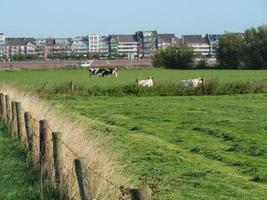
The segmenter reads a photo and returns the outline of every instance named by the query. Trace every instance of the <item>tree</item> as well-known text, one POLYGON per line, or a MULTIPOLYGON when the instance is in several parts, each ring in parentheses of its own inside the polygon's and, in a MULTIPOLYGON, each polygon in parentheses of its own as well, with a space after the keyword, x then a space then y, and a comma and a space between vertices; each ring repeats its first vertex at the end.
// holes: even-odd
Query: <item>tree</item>
POLYGON ((178 69, 189 68, 193 58, 193 51, 185 44, 180 44, 179 46, 175 47, 171 47, 164 49, 160 49, 156 51, 153 57, 153 66, 158 67, 174 68, 178 69))
POLYGON ((243 49, 243 44, 244 40, 242 35, 237 33, 226 33, 221 37, 219 39, 217 51, 217 58, 219 61, 222 67, 228 68, 235 69, 239 68, 241 66, 243 49))
POLYGON ((246 30, 244 36, 245 43, 244 46, 244 59, 247 67, 251 69, 267 69, 267 25, 263 25, 256 28, 251 28, 246 30))

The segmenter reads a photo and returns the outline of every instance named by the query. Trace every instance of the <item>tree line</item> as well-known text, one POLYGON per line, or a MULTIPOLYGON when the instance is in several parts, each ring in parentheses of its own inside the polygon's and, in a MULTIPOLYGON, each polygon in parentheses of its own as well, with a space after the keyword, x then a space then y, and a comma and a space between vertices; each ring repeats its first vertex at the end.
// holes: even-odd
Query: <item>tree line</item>
MULTIPOLYGON (((229 33, 227 32, 220 37, 218 41, 218 45, 216 48, 216 57, 219 63, 219 68, 232 69, 267 69, 267 25, 263 25, 256 28, 253 27, 246 29, 244 33, 229 33)), ((193 51, 187 44, 182 44, 176 47, 171 47, 163 50, 161 49, 156 52, 153 58, 153 66, 158 67, 173 68, 180 69, 193 68, 193 59, 198 55, 194 55, 193 51)))

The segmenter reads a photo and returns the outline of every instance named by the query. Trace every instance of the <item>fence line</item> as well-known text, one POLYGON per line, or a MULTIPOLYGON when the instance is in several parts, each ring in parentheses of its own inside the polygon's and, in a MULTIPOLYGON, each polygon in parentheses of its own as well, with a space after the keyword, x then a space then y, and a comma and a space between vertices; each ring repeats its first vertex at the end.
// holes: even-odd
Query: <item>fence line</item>
MULTIPOLYGON (((132 200, 151 200, 152 197, 150 188, 146 193, 141 189, 130 189, 124 186, 115 183, 98 172, 89 166, 85 166, 82 158, 67 144, 60 138, 56 138, 62 134, 53 130, 45 119, 40 120, 36 119, 28 112, 23 109, 20 102, 11 101, 8 95, 0 94, 0 118, 4 123, 13 136, 16 136, 18 140, 22 145, 26 145, 27 152, 32 156, 33 150, 33 146, 37 142, 33 139, 39 139, 39 162, 41 183, 40 187, 41 191, 40 198, 43 199, 42 188, 43 190, 43 181, 44 175, 48 177, 48 168, 46 165, 49 158, 55 166, 49 166, 52 168, 49 175, 52 181, 53 171, 55 172, 56 186, 59 192, 65 193, 64 191, 60 191, 60 181, 65 177, 69 177, 70 174, 76 181, 79 188, 80 199, 83 200, 99 199, 99 194, 97 194, 93 197, 91 197, 89 185, 87 178, 93 173, 95 175, 100 178, 111 186, 117 189, 120 193, 119 199, 129 198, 132 200), (74 158, 73 164, 75 167, 76 177, 62 161, 62 145, 71 152, 74 158), (39 124, 39 135, 37 134, 32 125, 32 120, 35 124, 39 124), (52 134, 52 139, 48 140, 48 129, 52 134), (63 174, 62 169, 63 167, 69 174, 63 174), (50 149, 53 152, 49 152, 49 147, 50 149), (49 153, 53 155, 49 157, 49 153), (16 121, 16 126, 13 125, 16 121)), ((59 194, 62 196, 66 194, 59 194)))

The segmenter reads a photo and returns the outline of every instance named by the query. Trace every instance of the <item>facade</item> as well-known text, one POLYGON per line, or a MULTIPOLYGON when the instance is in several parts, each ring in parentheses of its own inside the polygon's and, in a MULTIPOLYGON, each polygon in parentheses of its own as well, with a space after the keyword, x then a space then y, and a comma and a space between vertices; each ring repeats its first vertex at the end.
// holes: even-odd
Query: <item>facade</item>
POLYGON ((2 33, 0 33, 0 60, 2 60, 4 54, 5 44, 5 35, 2 33))
POLYGON ((33 38, 6 38, 5 43, 5 52, 4 54, 9 57, 18 54, 25 54, 23 55, 30 54, 35 54, 36 52, 36 48, 35 39, 33 38))
POLYGON ((73 53, 80 54, 87 54, 89 51, 89 44, 87 35, 86 37, 81 36, 83 37, 75 37, 71 39, 71 50, 73 53))
POLYGON ((140 31, 136 32, 136 37, 138 45, 138 57, 141 58, 149 58, 153 55, 157 48, 157 31, 140 31))
POLYGON ((169 47, 172 47, 177 45, 177 37, 176 39, 175 34, 158 34, 157 41, 157 47, 160 49, 165 49, 169 47))
POLYGON ((109 54, 111 59, 115 58, 118 53, 118 39, 116 35, 111 35, 108 37, 109 43, 109 54))
POLYGON ((103 36, 99 38, 99 52, 104 54, 108 54, 109 52, 109 39, 110 38, 103 36))
POLYGON ((218 46, 218 42, 220 37, 222 36, 218 34, 206 34, 206 38, 210 46, 210 50, 209 54, 211 57, 215 57, 216 55, 216 50, 218 46))
POLYGON ((89 35, 88 38, 89 49, 87 50, 91 53, 95 53, 100 52, 100 36, 96 34, 91 34, 93 35, 89 35))
POLYGON ((55 38, 55 42, 53 52, 55 54, 67 54, 71 53, 71 38, 55 38))
POLYGON ((39 55, 43 55, 44 53, 44 49, 46 45, 46 39, 44 38, 37 38, 35 39, 36 47, 36 53, 39 55))
POLYGON ((135 35, 117 35, 118 49, 118 54, 122 56, 127 56, 128 59, 132 59, 137 57, 138 55, 138 44, 135 35))
POLYGON ((195 55, 198 56, 208 56, 210 53, 210 47, 209 43, 207 39, 202 37, 201 35, 183 35, 182 38, 182 42, 187 44, 188 46, 192 48, 195 55))

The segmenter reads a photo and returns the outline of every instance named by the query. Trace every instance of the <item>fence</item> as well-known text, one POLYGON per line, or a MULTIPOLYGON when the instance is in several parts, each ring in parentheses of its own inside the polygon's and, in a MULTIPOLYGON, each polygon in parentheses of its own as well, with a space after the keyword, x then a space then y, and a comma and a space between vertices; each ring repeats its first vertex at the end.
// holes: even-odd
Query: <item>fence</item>
POLYGON ((44 187, 46 187, 46 180, 49 180, 49 186, 54 188, 58 191, 60 198, 68 198, 72 186, 77 185, 79 194, 75 194, 82 200, 95 200, 100 199, 100 193, 93 194, 93 184, 88 180, 92 180, 92 176, 97 177, 101 180, 103 184, 108 184, 113 187, 118 191, 118 199, 122 200, 126 199, 137 200, 151 200, 152 198, 151 190, 147 187, 137 188, 128 188, 122 185, 115 183, 85 164, 84 158, 82 158, 62 140, 62 133, 54 131, 50 128, 47 119, 34 119, 31 114, 31 113, 24 110, 20 102, 12 101, 9 96, 2 93, 0 93, 0 120, 2 120, 13 137, 17 139, 19 143, 26 149, 29 158, 40 170, 40 177, 41 181, 40 188, 40 199, 44 200, 44 187), (62 154, 63 148, 69 152, 74 158, 71 164, 73 170, 71 170, 67 167, 62 154))

